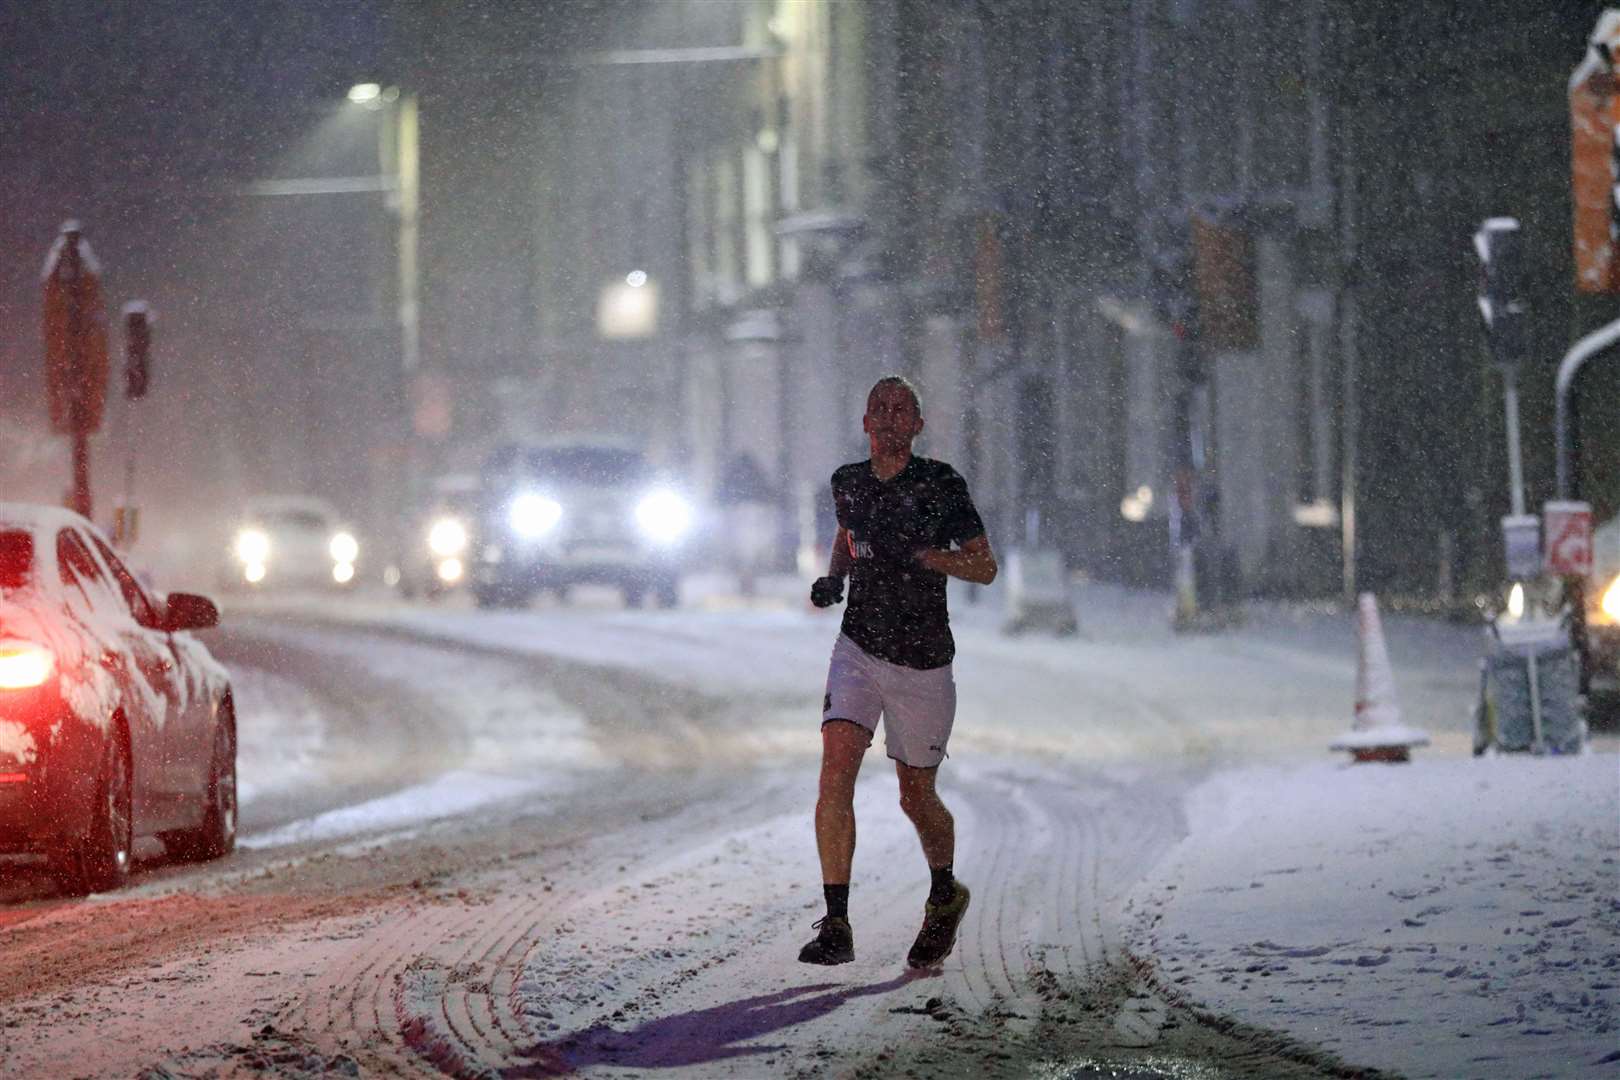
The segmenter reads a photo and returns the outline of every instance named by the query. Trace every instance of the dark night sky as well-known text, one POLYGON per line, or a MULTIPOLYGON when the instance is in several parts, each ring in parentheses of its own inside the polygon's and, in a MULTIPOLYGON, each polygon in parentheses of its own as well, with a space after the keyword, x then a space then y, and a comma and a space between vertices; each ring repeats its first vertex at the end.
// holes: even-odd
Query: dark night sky
MULTIPOLYGON (((66 460, 65 441, 47 432, 42 368, 40 266, 63 220, 78 218, 101 263, 108 320, 130 299, 148 299, 157 311, 153 396, 139 406, 151 431, 141 442, 146 500, 212 505, 251 489, 328 485, 323 494, 352 493, 366 469, 367 435, 355 424, 354 405, 366 405, 365 424, 388 426, 377 349, 310 348, 307 322, 359 321, 388 326, 392 219, 379 194, 276 198, 246 197, 246 185, 272 177, 364 176, 378 173, 382 115, 346 106, 343 96, 356 81, 422 87, 425 97, 473 79, 471 99, 492 110, 515 108, 516 95, 484 94, 483 85, 536 76, 535 59, 643 23, 641 0, 582 0, 529 4, 443 0, 149 0, 92 4, 77 0, 30 0, 0 7, 0 242, 0 498, 55 500, 66 460), (299 454, 312 433, 327 436, 326 457, 299 454), (306 458, 338 462, 348 474, 311 473, 306 458)), ((103 426, 92 483, 105 494, 122 453, 114 404, 103 426)), ((114 330, 109 344, 121 355, 121 335, 114 330)))
POLYGON ((302 110, 340 95, 361 74, 374 66, 385 44, 386 21, 369 1, 333 4, 270 0, 248 4, 193 0, 88 5, 68 0, 0 6, 0 40, 6 41, 0 109, 0 192, 6 211, 1 227, 9 257, 0 273, 0 317, 7 328, 7 367, 15 359, 17 326, 36 307, 31 280, 62 218, 78 216, 115 284, 123 275, 154 272, 172 258, 190 230, 205 224, 209 195, 257 175, 304 121, 302 110))

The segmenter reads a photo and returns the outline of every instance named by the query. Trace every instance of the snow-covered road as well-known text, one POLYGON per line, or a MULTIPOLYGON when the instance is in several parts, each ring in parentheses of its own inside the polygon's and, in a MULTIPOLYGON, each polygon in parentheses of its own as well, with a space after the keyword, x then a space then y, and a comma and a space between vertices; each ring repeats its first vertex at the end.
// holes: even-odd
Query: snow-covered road
POLYGON ((1097 588, 1081 599, 1082 639, 1003 638, 989 606, 958 604, 960 718, 941 786, 958 817, 960 871, 976 893, 959 949, 939 976, 908 978, 901 963, 927 881, 887 763, 872 754, 858 791, 861 831, 852 904, 858 961, 826 972, 790 962, 820 908, 809 818, 817 747, 815 708, 836 621, 793 604, 690 603, 680 612, 620 611, 612 600, 499 614, 362 599, 271 603, 230 611, 215 648, 237 676, 244 803, 242 851, 213 867, 146 865, 131 890, 74 904, 47 898, 23 869, 0 879, 14 901, 0 917, 0 1056, 18 1073, 305 1076, 348 1071, 607 1075, 624 1068, 689 1075, 1085 1075, 1089 1064, 1135 1075, 1338 1075, 1360 1066, 1446 1076, 1427 1051, 1443 1012, 1448 1038, 1484 1013, 1435 1005, 1460 986, 1525 1023, 1484 1024, 1459 1075, 1522 1075, 1531 1045, 1558 1047, 1546 1075, 1597 1075, 1615 1040, 1615 832, 1620 810, 1612 745, 1582 761, 1474 761, 1466 756, 1474 640, 1420 620, 1387 620, 1403 706, 1437 742, 1411 769, 1353 770, 1327 758, 1325 743, 1348 723, 1355 657, 1347 620, 1259 608, 1245 628, 1213 638, 1169 635, 1157 600, 1097 588), (1591 901, 1565 965, 1556 917, 1517 917, 1506 938, 1456 930, 1502 914, 1475 901, 1514 870, 1462 845, 1481 769, 1517 796, 1520 775, 1567 767, 1575 795, 1495 818, 1489 853, 1527 829, 1591 901), (1371 924, 1333 933, 1329 900, 1363 921, 1413 913, 1383 893, 1413 888, 1431 859, 1435 875, 1470 868, 1435 955, 1462 933, 1472 954, 1453 963, 1338 964, 1379 949, 1371 924), (1508 947, 1524 990, 1570 1004, 1555 1042, 1489 970, 1508 947), (1293 966, 1282 992, 1232 958, 1269 944, 1310 954, 1240 963, 1293 966), (1364 852, 1372 817, 1398 869, 1364 852), (1344 994, 1364 1019, 1323 1031, 1344 994), (1241 896, 1255 879, 1275 889, 1261 905, 1241 896), (1321 815, 1335 827, 1301 831, 1303 814, 1321 815))

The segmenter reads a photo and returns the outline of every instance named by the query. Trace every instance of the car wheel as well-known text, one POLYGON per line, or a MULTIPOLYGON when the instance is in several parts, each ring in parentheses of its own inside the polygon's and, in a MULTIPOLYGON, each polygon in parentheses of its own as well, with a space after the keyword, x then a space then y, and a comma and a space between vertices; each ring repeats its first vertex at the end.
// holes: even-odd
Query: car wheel
POLYGON ((628 609, 641 607, 643 596, 643 588, 639 585, 626 584, 623 588, 624 605, 628 609))
POLYGON ((478 586, 474 592, 474 598, 475 606, 480 609, 491 609, 506 606, 506 591, 494 586, 478 586))
POLYGON ((679 601, 679 592, 677 583, 673 581, 663 581, 658 584, 656 595, 658 606, 665 608, 673 608, 677 606, 679 601))
POLYGON ((204 861, 220 858, 234 850, 236 840, 238 816, 236 757, 233 716, 226 710, 215 730, 203 822, 197 829, 166 835, 163 840, 171 857, 187 861, 204 861))
POLYGON ((133 861, 133 820, 129 757, 125 742, 115 726, 107 738, 97 779, 95 801, 88 835, 70 844, 59 857, 54 869, 63 892, 76 896, 116 890, 128 881, 133 861))

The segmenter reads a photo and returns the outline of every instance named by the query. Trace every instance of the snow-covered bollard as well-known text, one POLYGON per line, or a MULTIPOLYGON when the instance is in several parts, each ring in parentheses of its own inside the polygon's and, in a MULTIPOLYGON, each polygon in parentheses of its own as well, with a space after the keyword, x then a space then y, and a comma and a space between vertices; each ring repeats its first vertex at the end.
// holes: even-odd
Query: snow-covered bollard
POLYGON ((1396 697, 1392 670, 1374 595, 1362 592, 1358 599, 1358 664, 1354 715, 1351 729, 1337 737, 1330 745, 1331 750, 1349 750, 1354 762, 1409 762, 1411 747, 1429 745, 1428 733, 1402 724, 1396 697))
POLYGON ((1007 618, 1002 631, 1009 635, 1017 635, 1032 629, 1044 629, 1061 636, 1076 634, 1078 628, 1068 591, 1068 584, 1061 555, 1056 549, 1015 547, 1010 550, 1006 571, 1007 618))

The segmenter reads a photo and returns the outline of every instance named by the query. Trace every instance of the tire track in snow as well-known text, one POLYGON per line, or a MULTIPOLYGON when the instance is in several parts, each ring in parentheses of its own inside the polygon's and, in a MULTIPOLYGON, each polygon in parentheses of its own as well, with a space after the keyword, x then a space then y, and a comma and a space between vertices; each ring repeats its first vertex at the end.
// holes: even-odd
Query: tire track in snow
MULTIPOLYGON (((601 794, 602 831, 542 857, 532 852, 424 891, 422 901, 332 929, 353 936, 319 980, 288 1003, 276 1022, 326 1044, 350 1048, 366 1071, 484 1076, 497 1069, 537 1075, 642 1068, 683 1076, 834 1075, 915 1067, 924 1074, 1028 1075, 1030 1063, 1122 1044, 1116 1021, 1138 1000, 1117 949, 1117 904, 1126 889, 1181 833, 1175 778, 1134 780, 966 753, 942 787, 958 816, 959 868, 976 893, 957 951, 938 974, 913 977, 902 966, 926 893, 926 871, 885 760, 873 754, 858 789, 861 839, 856 866, 857 962, 842 969, 806 969, 792 959, 820 905, 810 824, 814 764, 789 772, 737 771, 732 782, 670 800, 674 814, 626 815, 619 791, 601 794)), ((621 673, 608 679, 610 729, 625 735, 644 727, 651 700, 670 705, 659 685, 621 673)), ((663 749, 737 761, 739 747, 693 733, 708 716, 675 708, 677 729, 663 749)), ((531 667, 585 691, 602 672, 541 659, 531 667)), ((1121 1075, 1164 1075, 1123 1049, 1106 1063, 1121 1075)), ((1156 1050, 1161 1056, 1212 1050, 1184 1033, 1156 1050)), ((1164 1025, 1146 1006, 1135 1034, 1150 1043, 1164 1025)), ((1267 1054, 1249 1052, 1244 1064, 1265 1066, 1267 1054)))

